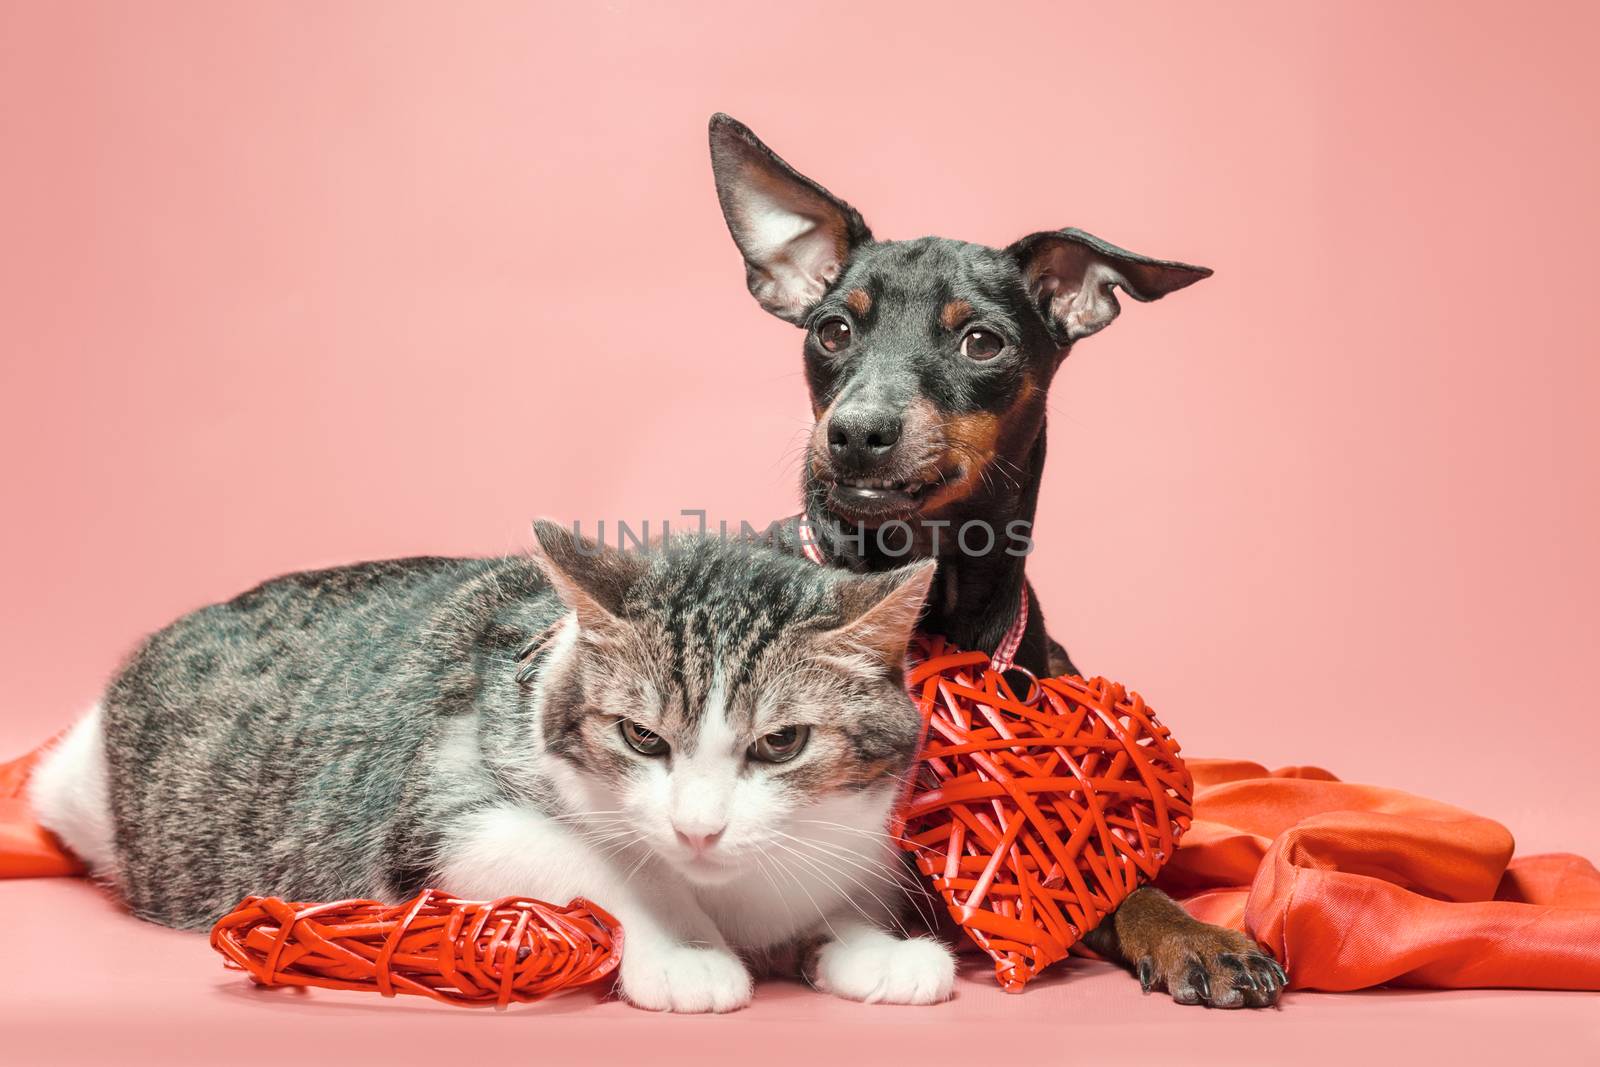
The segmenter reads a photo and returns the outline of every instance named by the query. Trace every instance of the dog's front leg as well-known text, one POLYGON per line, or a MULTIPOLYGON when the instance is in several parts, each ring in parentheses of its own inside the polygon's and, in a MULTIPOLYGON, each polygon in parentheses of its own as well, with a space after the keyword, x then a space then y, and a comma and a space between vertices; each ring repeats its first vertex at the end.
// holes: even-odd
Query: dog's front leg
POLYGON ((1288 979, 1282 967, 1247 936, 1232 930, 1199 922, 1162 891, 1148 886, 1134 891, 1083 940, 1085 944, 1096 952, 1125 965, 1136 974, 1144 991, 1163 990, 1181 1004, 1201 1004, 1219 1008, 1264 1007, 1274 1004, 1288 979))

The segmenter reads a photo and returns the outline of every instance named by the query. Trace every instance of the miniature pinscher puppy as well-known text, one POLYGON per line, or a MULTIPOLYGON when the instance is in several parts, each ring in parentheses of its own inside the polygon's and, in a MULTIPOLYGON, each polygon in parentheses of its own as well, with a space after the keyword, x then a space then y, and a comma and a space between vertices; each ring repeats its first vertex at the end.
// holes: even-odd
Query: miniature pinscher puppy
MULTIPOLYGON (((1117 289, 1139 301, 1152 301, 1209 276, 1209 269, 1133 254, 1074 228, 1033 233, 1002 249, 931 236, 907 241, 876 241, 858 211, 785 163, 742 124, 720 113, 709 123, 713 171, 724 218, 744 259, 748 288, 764 309, 804 330, 803 359, 815 420, 803 476, 804 517, 823 560, 855 570, 887 570, 926 557, 939 565, 923 626, 962 647, 994 652, 1017 618, 1046 448, 1046 397, 1054 375, 1076 342, 1108 326, 1120 312, 1117 289)), ((1282 967, 1245 935, 1195 920, 1165 894, 1149 886, 1135 891, 1084 940, 1089 947, 1133 970, 1145 990, 1164 990, 1180 1003, 1232 1007, 1272 1005, 1286 981, 1282 967)), ((1030 588, 1027 621, 1014 662, 1037 675, 1078 673, 1062 646, 1050 638, 1030 588)), ((801 535, 791 525, 774 534, 779 542, 799 552, 801 535)))

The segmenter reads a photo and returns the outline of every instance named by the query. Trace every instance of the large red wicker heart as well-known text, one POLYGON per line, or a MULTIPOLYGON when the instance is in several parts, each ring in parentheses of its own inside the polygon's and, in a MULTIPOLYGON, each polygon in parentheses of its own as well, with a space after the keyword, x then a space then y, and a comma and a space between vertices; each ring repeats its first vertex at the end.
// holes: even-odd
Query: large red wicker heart
POLYGON ((969 936, 994 959, 1000 985, 1015 993, 1049 964, 1065 957, 1070 947, 1170 858, 1192 817, 1193 784, 1174 740, 1139 696, 1101 678, 1058 677, 1039 680, 1020 699, 1003 675, 989 668, 988 655, 956 651, 938 637, 918 639, 907 679, 928 723, 921 762, 905 805, 900 838, 969 936))

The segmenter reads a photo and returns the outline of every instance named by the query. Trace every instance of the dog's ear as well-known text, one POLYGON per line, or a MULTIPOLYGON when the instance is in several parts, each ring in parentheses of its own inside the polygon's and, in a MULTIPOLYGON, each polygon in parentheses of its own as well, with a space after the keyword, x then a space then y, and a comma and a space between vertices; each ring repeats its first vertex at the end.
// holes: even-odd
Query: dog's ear
POLYGON ((859 213, 815 182, 798 173, 763 144, 745 125, 720 112, 710 120, 710 148, 717 192, 726 223, 744 259, 749 290, 767 311, 799 325, 842 271, 853 249, 872 237, 859 213))
POLYGON ((1031 234, 1006 249, 1019 264, 1030 295, 1058 341, 1065 345, 1104 329, 1121 310, 1113 288, 1120 286, 1138 301, 1152 301, 1211 275, 1211 269, 1176 262, 1156 260, 1123 250, 1083 231, 1072 228, 1031 234))

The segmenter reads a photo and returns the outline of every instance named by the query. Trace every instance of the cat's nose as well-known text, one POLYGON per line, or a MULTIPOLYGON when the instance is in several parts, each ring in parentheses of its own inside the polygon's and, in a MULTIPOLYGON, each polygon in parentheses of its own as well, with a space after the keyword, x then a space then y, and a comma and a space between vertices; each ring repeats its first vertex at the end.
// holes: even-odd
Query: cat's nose
POLYGON ((674 829, 677 840, 697 856, 704 854, 716 845, 723 835, 726 825, 712 832, 686 832, 675 825, 674 829))

